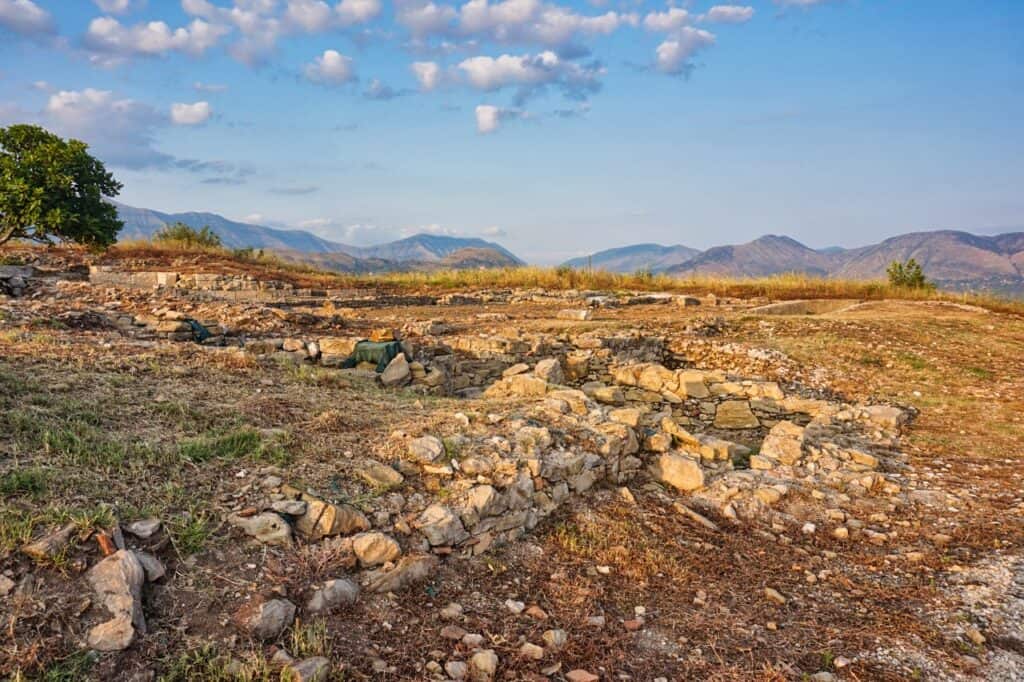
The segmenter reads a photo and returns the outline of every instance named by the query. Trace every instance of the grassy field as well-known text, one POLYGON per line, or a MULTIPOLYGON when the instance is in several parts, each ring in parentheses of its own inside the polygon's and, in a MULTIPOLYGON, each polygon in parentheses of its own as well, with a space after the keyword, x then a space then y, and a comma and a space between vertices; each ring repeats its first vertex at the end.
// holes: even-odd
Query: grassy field
MULTIPOLYGON (((534 288, 551 290, 652 291, 740 298, 767 298, 773 300, 826 299, 897 300, 940 300, 980 306, 993 311, 1024 314, 1024 302, 989 293, 955 293, 893 286, 884 281, 847 280, 818 277, 800 273, 785 273, 759 278, 728 278, 712 276, 677 278, 644 272, 626 274, 595 270, 575 270, 570 268, 525 266, 516 268, 375 273, 356 274, 329 272, 283 260, 271 252, 210 247, 204 248, 189 244, 172 242, 135 241, 117 245, 106 254, 90 255, 97 262, 112 260, 134 262, 137 269, 160 266, 177 268, 184 272, 198 272, 204 269, 250 274, 257 277, 279 279, 305 288, 373 288, 399 291, 418 290, 434 291, 509 288, 534 288)), ((6 257, 0 250, 0 261, 20 262, 31 258, 31 250, 8 248, 6 257)), ((69 255, 86 256, 82 251, 67 249, 69 255)))

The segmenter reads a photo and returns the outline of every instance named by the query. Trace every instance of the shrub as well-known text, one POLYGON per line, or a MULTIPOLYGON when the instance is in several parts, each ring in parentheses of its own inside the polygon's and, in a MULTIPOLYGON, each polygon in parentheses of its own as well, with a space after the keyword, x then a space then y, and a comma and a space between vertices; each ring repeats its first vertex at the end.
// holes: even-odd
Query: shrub
POLYGON ((923 289, 934 288, 934 286, 927 281, 921 267, 914 258, 911 258, 904 263, 897 261, 892 262, 887 270, 889 282, 892 286, 911 289, 923 289))
POLYGON ((221 238, 211 230, 208 225, 198 230, 180 222, 176 222, 165 226, 153 235, 153 240, 157 242, 169 242, 183 245, 188 247, 209 248, 213 249, 222 247, 221 238))

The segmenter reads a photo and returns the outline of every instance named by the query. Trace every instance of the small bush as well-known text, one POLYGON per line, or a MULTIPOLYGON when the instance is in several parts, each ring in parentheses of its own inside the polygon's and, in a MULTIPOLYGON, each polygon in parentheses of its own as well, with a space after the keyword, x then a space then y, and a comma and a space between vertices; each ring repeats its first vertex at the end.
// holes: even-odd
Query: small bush
POLYGON ((33 497, 38 497, 46 491, 46 472, 40 469, 26 468, 11 470, 0 477, 0 496, 8 497, 21 494, 33 497))
POLYGON ((207 226, 198 230, 180 222, 164 226, 152 236, 154 242, 173 243, 189 247, 216 249, 222 247, 222 239, 207 226))
POLYGON ((935 287, 926 280, 923 270, 920 265, 914 258, 911 258, 904 263, 897 261, 892 262, 888 268, 887 273, 890 285, 897 287, 911 289, 929 289, 935 287))

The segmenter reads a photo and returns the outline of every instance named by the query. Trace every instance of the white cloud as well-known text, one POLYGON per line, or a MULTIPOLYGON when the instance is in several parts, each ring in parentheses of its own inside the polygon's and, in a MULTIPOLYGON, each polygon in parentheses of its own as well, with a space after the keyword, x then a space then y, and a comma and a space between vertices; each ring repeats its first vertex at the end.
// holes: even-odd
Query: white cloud
POLYGON ((744 23, 751 20, 755 12, 754 8, 749 6, 727 5, 717 5, 710 8, 702 17, 707 21, 722 23, 744 23))
POLYGON ((685 73, 691 68, 689 61, 691 57, 699 51, 714 44, 715 36, 708 31, 687 26, 679 30, 677 34, 661 43, 656 49, 656 68, 663 73, 674 75, 685 73))
POLYGON ((527 118, 528 116, 525 112, 514 109, 509 109, 496 106, 483 104, 476 106, 474 111, 478 132, 482 134, 489 134, 497 131, 503 122, 507 120, 521 118, 527 118))
POLYGON ((243 217, 242 222, 253 224, 259 224, 263 222, 265 218, 264 214, 258 213, 253 213, 243 217))
POLYGON ((116 19, 109 17, 101 17, 91 20, 85 38, 86 45, 97 51, 124 56, 135 55, 162 55, 171 51, 180 51, 195 55, 200 55, 215 45, 229 30, 225 27, 211 24, 201 19, 194 19, 187 27, 172 29, 163 21, 156 21, 128 26, 123 25, 116 19))
POLYGON ((567 44, 578 35, 608 35, 624 25, 636 26, 640 20, 636 14, 611 12, 596 16, 581 15, 559 5, 542 3, 538 0, 500 0, 492 4, 487 0, 468 0, 459 10, 459 31, 465 35, 478 35, 502 42, 532 42, 554 47, 567 44))
POLYGON ((329 27, 333 17, 333 12, 327 4, 321 0, 289 0, 287 4, 284 17, 288 23, 309 32, 322 31, 329 27))
POLYGON ((647 14, 644 18, 643 24, 646 29, 650 31, 665 32, 676 30, 690 22, 690 15, 688 11, 680 8, 673 7, 664 12, 652 12, 647 14))
POLYGON ((103 11, 109 13, 118 14, 126 12, 129 8, 131 4, 131 0, 94 0, 94 3, 103 11))
POLYGON ((307 79, 311 81, 331 85, 339 85, 351 81, 355 75, 352 60, 335 50, 328 49, 311 63, 306 65, 304 72, 307 79))
POLYGON ((381 4, 380 0, 342 0, 336 7, 336 12, 343 26, 366 23, 377 17, 381 10, 381 4))
POLYGON ((774 0, 775 4, 782 6, 810 7, 828 2, 828 0, 774 0))
POLYGON ((482 235, 488 237, 496 238, 497 237, 504 237, 508 236, 508 232, 503 228, 496 226, 489 226, 482 231, 482 235))
POLYGON ((201 101, 190 104, 184 103, 174 103, 171 108, 171 121, 177 125, 198 125, 208 121, 212 114, 212 110, 208 102, 204 101, 201 101))
POLYGON ((425 92, 430 92, 437 88, 440 84, 442 76, 440 66, 434 62, 414 62, 410 67, 419 84, 421 90, 425 92))
POLYGON ((432 2, 418 3, 398 2, 396 8, 396 21, 407 28, 413 35, 418 36, 434 34, 444 34, 457 14, 452 7, 445 5, 439 5, 432 2))
POLYGON ((575 99, 585 99, 588 94, 600 89, 600 77, 606 72, 599 64, 583 65, 562 59, 551 50, 534 55, 502 55, 496 58, 487 56, 470 57, 457 66, 472 87, 486 91, 492 91, 508 86, 518 86, 522 88, 519 100, 524 100, 537 86, 552 85, 561 89, 566 96, 575 99))
POLYGON ((49 13, 30 0, 0 0, 0 26, 18 34, 29 36, 36 36, 53 33, 55 29, 52 17, 49 13))
MULTIPOLYGON (((92 152, 108 166, 136 169, 180 170, 209 176, 201 182, 240 184, 253 170, 225 161, 207 161, 174 157, 155 148, 155 136, 159 130, 171 124, 170 116, 146 104, 130 99, 117 97, 112 91, 88 88, 81 90, 64 90, 52 93, 41 112, 17 111, 17 122, 37 123, 62 136, 81 140, 89 144, 92 152)), ((0 116, 4 113, 0 105, 0 116)))

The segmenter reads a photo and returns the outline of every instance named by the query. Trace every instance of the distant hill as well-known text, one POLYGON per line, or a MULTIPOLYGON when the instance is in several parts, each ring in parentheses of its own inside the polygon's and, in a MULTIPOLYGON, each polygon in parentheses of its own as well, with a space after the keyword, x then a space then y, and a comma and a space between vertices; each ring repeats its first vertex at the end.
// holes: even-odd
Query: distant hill
POLYGON ((885 240, 879 244, 858 250, 832 273, 838 278, 865 279, 885 277, 886 267, 895 260, 916 259, 930 278, 939 281, 963 281, 984 279, 1021 278, 1021 271, 1012 258, 1024 250, 1024 233, 1019 233, 988 237, 955 231, 937 231, 905 234, 885 240))
POLYGON ((115 202, 120 219, 125 223, 119 237, 121 241, 149 238, 165 225, 180 222, 198 229, 207 226, 221 238, 225 246, 232 248, 254 247, 258 249, 289 250, 322 253, 350 250, 346 245, 323 239, 306 231, 277 229, 258 225, 232 221, 217 214, 196 212, 178 213, 165 213, 149 209, 132 207, 115 202))
POLYGON ((577 269, 589 267, 610 272, 629 273, 639 270, 661 270, 684 262, 699 254, 699 250, 680 245, 666 246, 651 243, 633 245, 596 252, 592 255, 569 260, 563 265, 577 269))
POLYGON ((513 265, 523 265, 522 261, 498 244, 478 238, 465 238, 437 235, 419 234, 410 237, 381 245, 366 247, 350 247, 343 250, 353 255, 364 258, 377 258, 397 262, 413 261, 428 262, 440 261, 458 251, 465 249, 485 249, 500 253, 513 265))
POLYGON ((714 247, 685 262, 665 269, 665 275, 713 275, 747 277, 756 277, 791 271, 796 271, 825 276, 836 266, 841 254, 825 253, 812 249, 789 237, 773 235, 767 235, 745 244, 714 247))
POLYGON ((280 229, 229 220, 217 214, 196 212, 168 213, 113 202, 124 225, 119 237, 121 241, 150 238, 165 225, 180 222, 197 229, 207 226, 230 248, 253 248, 273 251, 287 260, 343 272, 379 272, 383 271, 449 268, 511 267, 523 265, 522 261, 502 246, 482 239, 420 234, 385 244, 367 247, 356 247, 324 239, 306 231, 280 229))
MULTIPOLYGON (((702 274, 729 277, 755 277, 787 272, 802 272, 816 275, 852 279, 885 279, 888 266, 894 261, 914 258, 921 264, 928 278, 944 288, 954 290, 991 290, 1014 295, 1024 295, 1024 231, 991 236, 981 236, 961 231, 945 230, 902 234, 877 244, 851 249, 836 247, 812 249, 789 237, 768 235, 744 244, 712 247, 681 262, 664 266, 663 250, 675 248, 649 244, 639 244, 598 252, 592 255, 593 267, 620 272, 648 269, 669 275, 682 276, 702 274)), ((567 266, 576 267, 587 262, 587 256, 566 262, 567 266)))

